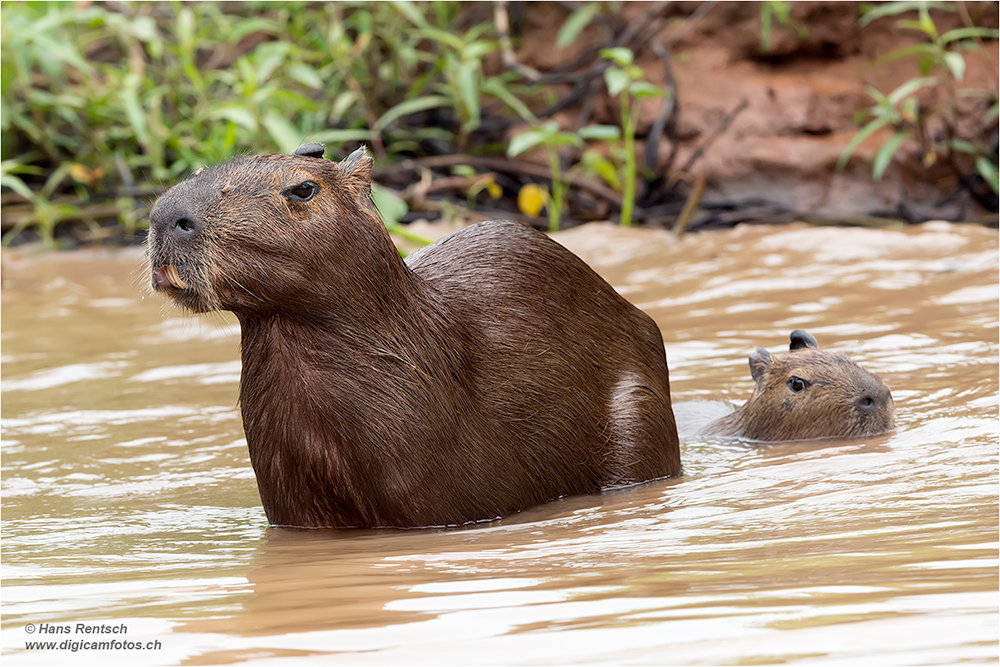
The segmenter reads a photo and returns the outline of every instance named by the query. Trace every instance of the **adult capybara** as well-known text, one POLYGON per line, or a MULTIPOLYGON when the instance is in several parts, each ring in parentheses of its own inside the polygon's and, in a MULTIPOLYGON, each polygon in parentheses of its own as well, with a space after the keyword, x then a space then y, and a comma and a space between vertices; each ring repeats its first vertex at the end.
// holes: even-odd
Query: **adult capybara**
POLYGON ((790 353, 782 357, 774 356, 759 347, 749 358, 751 374, 756 384, 753 394, 742 407, 710 424, 702 434, 762 441, 784 441, 836 437, 866 437, 894 430, 894 403, 889 389, 881 379, 846 357, 821 350, 813 337, 805 331, 797 330, 790 334, 790 353))
POLYGON ((151 211, 148 253, 153 287, 194 311, 231 310, 239 318, 242 340, 241 410, 251 459, 266 515, 272 524, 317 527, 432 526, 490 520, 560 496, 681 474, 662 335, 651 319, 628 302, 576 256, 541 233, 512 222, 485 222, 452 234, 403 260, 394 246, 371 199, 371 159, 360 149, 339 164, 323 159, 323 145, 309 143, 290 155, 245 156, 205 170, 165 192, 151 211))

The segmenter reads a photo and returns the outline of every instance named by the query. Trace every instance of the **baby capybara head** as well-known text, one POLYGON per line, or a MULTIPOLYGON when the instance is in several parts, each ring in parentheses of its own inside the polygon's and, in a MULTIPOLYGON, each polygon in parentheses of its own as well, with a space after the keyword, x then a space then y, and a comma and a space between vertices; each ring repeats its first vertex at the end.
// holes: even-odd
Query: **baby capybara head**
POLYGON ((801 440, 825 437, 865 437, 891 431, 894 427, 894 403, 889 389, 881 379, 846 357, 820 350, 814 337, 803 331, 797 330, 791 333, 790 354, 777 357, 760 348, 750 356, 751 375, 756 383, 755 391, 742 409, 743 436, 755 440, 772 441, 801 440))
POLYGON ((378 275, 374 266, 367 272, 353 270, 358 263, 377 262, 378 250, 395 252, 371 199, 371 160, 361 148, 340 163, 324 160, 322 144, 306 144, 290 155, 269 155, 238 158, 200 171, 162 194, 151 211, 147 252, 153 289, 168 293, 176 302, 194 311, 231 310, 239 314, 294 310, 297 305, 307 309, 328 300, 341 289, 364 290, 366 286, 357 284, 357 275, 378 275))

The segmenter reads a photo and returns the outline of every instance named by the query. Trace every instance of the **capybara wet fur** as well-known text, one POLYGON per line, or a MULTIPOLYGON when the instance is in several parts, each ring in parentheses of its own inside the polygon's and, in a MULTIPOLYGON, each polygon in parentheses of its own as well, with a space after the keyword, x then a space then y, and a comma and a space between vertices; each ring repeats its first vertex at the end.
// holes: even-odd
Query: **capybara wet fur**
POLYGON ((748 401, 734 412, 715 421, 703 431, 703 435, 744 438, 749 440, 773 442, 837 437, 858 438, 890 432, 895 428, 894 403, 889 389, 880 378, 844 356, 820 350, 814 337, 804 331, 796 330, 790 336, 790 350, 787 355, 776 356, 759 347, 749 358, 751 374, 757 386, 748 401))
POLYGON ((360 149, 340 163, 323 159, 323 145, 307 144, 293 154, 242 157, 201 171, 160 196, 151 213, 148 253, 153 288, 193 311, 232 310, 241 324, 242 372, 239 401, 251 460, 265 512, 271 524, 313 527, 442 526, 494 519, 558 497, 680 474, 681 467, 662 337, 653 320, 629 303, 575 255, 541 233, 513 222, 486 222, 458 231, 402 260, 371 199, 371 159, 360 149))

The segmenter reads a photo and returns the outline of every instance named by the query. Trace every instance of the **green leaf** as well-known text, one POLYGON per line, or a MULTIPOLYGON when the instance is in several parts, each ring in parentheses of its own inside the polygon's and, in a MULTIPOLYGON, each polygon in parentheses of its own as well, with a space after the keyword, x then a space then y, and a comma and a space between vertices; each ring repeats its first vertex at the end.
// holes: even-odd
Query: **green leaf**
POLYGON ((183 7, 177 15, 175 31, 181 54, 189 57, 193 55, 192 52, 195 39, 194 15, 190 7, 183 7))
POLYGON ((315 142, 334 144, 357 141, 368 142, 372 141, 373 133, 369 130, 357 128, 359 129, 336 129, 324 130, 312 133, 307 136, 308 141, 315 142))
POLYGON ((885 106, 892 107, 893 105, 888 98, 884 95, 878 90, 870 86, 867 86, 867 91, 869 94, 876 102, 880 106, 885 106))
POLYGON ((940 80, 936 77, 923 77, 910 80, 901 85, 888 95, 887 99, 893 106, 897 105, 900 101, 922 88, 937 84, 940 80))
POLYGON ((600 9, 598 2, 591 2, 575 10, 562 26, 558 34, 556 44, 557 48, 563 48, 574 42, 580 33, 593 19, 600 9))
POLYGON ((1000 194, 1000 183, 998 183, 998 170, 997 165, 992 162, 988 157, 982 156, 976 162, 976 168, 979 173, 996 194, 1000 194))
POLYGON ((544 142, 551 134, 542 130, 531 130, 515 135, 511 140, 508 146, 507 153, 508 157, 514 157, 544 142))
POLYGON ((994 29, 978 27, 965 27, 948 31, 941 36, 941 43, 946 44, 952 41, 958 40, 980 38, 994 40, 1000 38, 1000 31, 994 29))
POLYGON ((0 186, 8 187, 29 201, 35 200, 35 195, 21 179, 8 173, 0 173, 0 186))
POLYGON ((562 146, 569 145, 577 147, 583 147, 583 141, 575 134, 567 132, 559 132, 547 138, 547 139, 544 143, 548 146, 562 146))
POLYGON ((301 131, 295 127, 292 123, 281 115, 277 111, 272 109, 265 116, 262 121, 264 127, 282 153, 290 153, 301 145, 303 136, 301 131))
POLYGON ((284 69, 290 78, 310 88, 317 90, 321 90, 324 85, 323 79, 314 67, 301 63, 291 63, 284 69))
POLYGON ((634 54, 630 49, 623 47, 616 47, 612 48, 601 49, 599 53, 603 57, 613 61, 620 67, 626 67, 632 64, 634 60, 634 54))
POLYGON ((146 42, 155 41, 158 37, 157 27, 155 21, 152 17, 146 16, 137 16, 131 19, 128 28, 132 35, 141 41, 146 42))
POLYGON ((837 162, 836 168, 838 171, 843 169, 850 157, 862 142, 875 132, 889 123, 889 119, 885 118, 879 118, 872 121, 858 132, 851 140, 845 148, 837 162))
POLYGON ((621 135, 621 130, 618 126, 608 125, 588 125, 579 129, 578 134, 581 138, 591 140, 596 140, 613 141, 619 139, 621 135))
POLYGON ((919 113, 919 102, 915 96, 906 98, 900 108, 900 117, 905 121, 913 123, 917 122, 919 113))
POLYGON ((331 107, 330 118, 335 119, 339 119, 346 114, 349 109, 356 103, 357 99, 356 93, 352 90, 345 90, 336 97, 331 107))
POLYGON ((422 13, 413 2, 405 1, 396 1, 391 3, 393 7, 399 11, 403 15, 413 24, 420 27, 430 27, 422 13))
POLYGON ((866 11, 859 21, 860 26, 864 26, 879 18, 897 15, 913 10, 917 10, 923 5, 928 5, 934 8, 941 9, 946 11, 953 12, 954 8, 949 5, 952 3, 942 2, 901 1, 899 2, 890 2, 876 6, 866 11))
POLYGON ((375 133, 379 133, 387 127, 392 122, 401 117, 414 113, 436 107, 449 106, 450 102, 446 97, 438 95, 428 95, 406 100, 389 109, 376 121, 375 126, 371 129, 375 133))
POLYGON ((940 48, 934 44, 922 43, 898 49, 890 53, 875 60, 874 65, 881 65, 912 55, 920 55, 935 54, 939 52, 940 48))
POLYGON ((253 18, 243 18, 239 21, 235 23, 231 29, 225 32, 224 41, 234 43, 238 42, 246 35, 257 32, 263 32, 277 35, 280 31, 275 22, 270 20, 259 17, 253 18))
POLYGON ((503 81, 496 77, 491 77, 482 84, 482 91, 499 99, 516 112, 521 118, 529 123, 537 123, 537 118, 526 104, 516 96, 504 85, 503 81))
POLYGON ((500 44, 496 41, 492 41, 480 40, 464 46, 462 53, 463 59, 469 61, 477 61, 487 54, 491 53, 500 49, 500 44))
POLYGON ((237 104, 226 104, 212 110, 207 116, 212 119, 224 119, 244 128, 253 133, 258 132, 258 125, 257 120, 253 113, 248 109, 237 104))
POLYGON ((610 96, 615 97, 625 90, 631 82, 631 79, 626 72, 617 68, 610 68, 604 72, 604 77, 610 96))
POLYGON ((255 69, 256 81, 262 84, 268 82, 277 68, 283 64, 292 46, 286 42, 267 42, 255 48, 251 59, 255 69))
POLYGON ((881 179, 893 156, 901 144, 908 136, 905 132, 897 132, 884 143, 878 150, 873 158, 872 175, 875 180, 881 180, 881 179))
POLYGON ((621 189, 621 183, 617 171, 612 163, 596 150, 589 150, 584 152, 581 157, 581 161, 588 171, 596 174, 610 186, 619 192, 621 189))
POLYGON ((939 37, 936 26, 930 16, 928 7, 926 3, 922 3, 919 8, 919 20, 920 28, 931 40, 936 42, 939 37))
POLYGON ((955 151, 971 154, 976 154, 980 152, 974 145, 967 141, 960 139, 952 139, 949 143, 950 148, 955 151))
POLYGON ((94 70, 89 63, 78 53, 73 44, 65 40, 55 40, 44 34, 34 34, 31 38, 44 53, 40 55, 45 59, 52 57, 75 68, 85 75, 90 73, 94 70))
POLYGON ((926 75, 934 68, 935 62, 935 57, 929 53, 920 56, 919 63, 919 68, 921 75, 926 75))
POLYGON ((643 81, 635 81, 629 87, 629 92, 636 98, 663 97, 667 94, 665 90, 651 83, 643 81))
POLYGON ((996 102, 990 106, 985 113, 983 119, 983 123, 988 123, 997 118, 1000 113, 1000 103, 996 102))
POLYGON ((966 64, 964 58, 961 54, 954 52, 946 52, 944 55, 944 61, 954 77, 956 81, 962 81, 964 77, 965 69, 966 64))
POLYGON ((479 127, 481 116, 479 88, 477 84, 477 65, 471 62, 463 62, 458 69, 457 78, 460 95, 468 117, 464 125, 467 132, 479 127))
POLYGON ((392 191, 377 184, 372 184, 372 198, 382 218, 384 223, 387 227, 398 224, 400 219, 409 211, 407 203, 392 191))
POLYGON ((137 74, 129 74, 125 81, 125 85, 118 95, 123 105, 128 120, 137 139, 143 147, 148 148, 150 140, 149 133, 142 105, 138 95, 139 79, 137 74))
POLYGON ((457 52, 461 53, 463 51, 464 43, 461 38, 449 32, 434 28, 428 27, 420 29, 420 34, 433 41, 448 45, 457 52))

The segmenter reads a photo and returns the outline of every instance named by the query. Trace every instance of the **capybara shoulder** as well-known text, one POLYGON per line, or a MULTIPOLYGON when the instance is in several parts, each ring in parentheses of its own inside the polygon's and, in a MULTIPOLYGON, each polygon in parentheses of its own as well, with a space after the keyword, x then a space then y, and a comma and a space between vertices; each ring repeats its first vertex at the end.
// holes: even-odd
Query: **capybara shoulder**
POLYGON ((771 442, 835 437, 860 438, 893 431, 895 425, 893 400, 889 389, 880 378, 844 356, 821 350, 814 337, 803 330, 792 331, 789 354, 780 356, 774 355, 759 347, 749 358, 751 373, 755 386, 753 394, 743 406, 709 425, 702 434, 771 442))
POLYGON ((271 523, 313 527, 449 525, 496 518, 563 495, 681 474, 664 348, 658 327, 573 254, 538 231, 510 222, 484 222, 451 235, 402 260, 395 248, 370 197, 371 159, 360 149, 339 164, 323 159, 323 145, 309 144, 290 155, 243 157, 208 169, 173 187, 158 200, 151 214, 148 254, 153 287, 194 311, 231 310, 240 319, 243 365, 239 399, 249 450, 264 508, 271 523))

